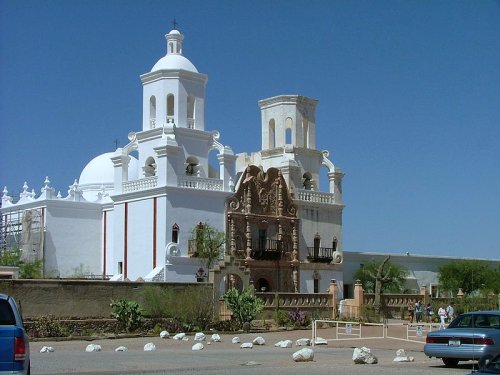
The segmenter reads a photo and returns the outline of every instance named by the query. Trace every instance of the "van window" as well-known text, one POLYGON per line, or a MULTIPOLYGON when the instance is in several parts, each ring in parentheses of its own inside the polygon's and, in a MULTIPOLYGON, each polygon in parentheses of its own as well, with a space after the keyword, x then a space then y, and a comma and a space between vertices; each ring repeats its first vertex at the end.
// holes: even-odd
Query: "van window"
POLYGON ((0 325, 15 325, 15 317, 13 313, 12 309, 9 303, 5 300, 0 300, 0 325))

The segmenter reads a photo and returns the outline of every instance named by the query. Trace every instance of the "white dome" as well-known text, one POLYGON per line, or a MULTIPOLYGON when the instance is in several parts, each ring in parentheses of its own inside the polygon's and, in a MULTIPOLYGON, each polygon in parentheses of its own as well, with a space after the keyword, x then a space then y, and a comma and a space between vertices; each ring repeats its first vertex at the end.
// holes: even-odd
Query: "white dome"
POLYGON ((184 70, 198 73, 198 71, 194 65, 185 57, 179 54, 168 54, 163 57, 155 64, 151 70, 151 72, 162 70, 184 70))
MULTIPOLYGON (((80 188, 83 185, 108 184, 114 184, 114 167, 110 157, 116 156, 114 152, 109 152, 100 155, 91 160, 84 168, 80 175, 79 182, 80 188)), ((131 156, 128 168, 128 174, 129 180, 138 179, 138 161, 135 157, 131 156)))

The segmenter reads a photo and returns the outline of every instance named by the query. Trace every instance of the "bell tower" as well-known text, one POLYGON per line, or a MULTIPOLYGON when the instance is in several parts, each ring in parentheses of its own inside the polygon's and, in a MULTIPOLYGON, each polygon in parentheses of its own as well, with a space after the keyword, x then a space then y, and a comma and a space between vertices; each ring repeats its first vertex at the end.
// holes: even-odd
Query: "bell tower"
POLYGON ((201 130, 205 129, 204 116, 205 88, 208 80, 207 76, 199 72, 196 68, 183 54, 183 45, 184 35, 174 29, 165 35, 167 43, 166 54, 153 67, 150 72, 141 76, 143 87, 143 131, 163 126, 167 124, 173 124, 177 127, 201 130))
POLYGON ((315 112, 317 100, 295 95, 282 95, 259 101, 259 106, 261 110, 262 124, 262 150, 267 150, 288 146, 299 148, 316 149, 315 128, 315 112))

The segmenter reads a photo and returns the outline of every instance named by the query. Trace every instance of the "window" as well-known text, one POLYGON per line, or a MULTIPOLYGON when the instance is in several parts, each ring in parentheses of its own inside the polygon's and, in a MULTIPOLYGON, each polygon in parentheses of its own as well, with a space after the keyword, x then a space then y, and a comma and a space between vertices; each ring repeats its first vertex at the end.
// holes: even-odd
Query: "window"
POLYGON ((14 315, 11 307, 9 303, 5 300, 0 300, 0 325, 14 325, 16 324, 14 315))
POLYGON ((150 124, 150 128, 154 128, 155 127, 156 119, 156 100, 155 96, 151 96, 150 99, 150 111, 149 116, 150 124))
POLYGON ((153 157, 148 157, 145 163, 145 165, 143 169, 144 171, 144 176, 147 177, 151 177, 156 175, 156 166, 157 166, 153 157))
POLYGON ((172 228, 172 242, 177 243, 178 243, 179 227, 176 223, 175 223, 172 228))
POLYGON ((187 99, 187 110, 188 128, 194 129, 195 128, 194 119, 194 108, 195 100, 193 96, 191 95, 189 95, 187 99))
POLYGON ((337 248, 337 239, 338 238, 334 237, 332 242, 332 246, 333 252, 335 252, 337 248))
POLYGON ((292 143, 292 132, 293 122, 292 118, 288 117, 285 122, 285 143, 291 145, 292 143))
POLYGON ((316 278, 312 281, 314 281, 314 293, 319 293, 319 279, 316 278))
POLYGON ((167 97, 167 118, 175 116, 174 115, 174 104, 175 104, 174 100, 174 95, 172 94, 168 94, 167 97))
POLYGON ((319 255, 320 246, 321 240, 321 236, 320 238, 319 234, 316 234, 314 238, 314 256, 316 259, 319 255))
POLYGON ((123 272, 123 262, 118 262, 118 274, 122 274, 123 272))
POLYGON ((197 158, 193 156, 189 156, 186 160, 186 175, 192 176, 196 176, 198 171, 198 165, 199 163, 197 158))
POLYGON ((269 148, 274 148, 276 143, 275 140, 275 120, 273 119, 272 118, 269 122, 269 148))

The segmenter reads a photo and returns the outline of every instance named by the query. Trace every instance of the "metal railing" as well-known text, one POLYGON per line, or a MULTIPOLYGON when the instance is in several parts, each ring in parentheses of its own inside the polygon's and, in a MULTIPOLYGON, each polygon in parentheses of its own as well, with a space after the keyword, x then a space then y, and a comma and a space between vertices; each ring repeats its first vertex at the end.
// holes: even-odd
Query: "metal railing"
POLYGON ((333 254, 335 250, 334 248, 318 247, 308 247, 308 254, 307 259, 311 262, 319 262, 328 263, 332 261, 333 259, 333 254))

